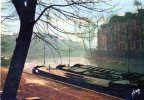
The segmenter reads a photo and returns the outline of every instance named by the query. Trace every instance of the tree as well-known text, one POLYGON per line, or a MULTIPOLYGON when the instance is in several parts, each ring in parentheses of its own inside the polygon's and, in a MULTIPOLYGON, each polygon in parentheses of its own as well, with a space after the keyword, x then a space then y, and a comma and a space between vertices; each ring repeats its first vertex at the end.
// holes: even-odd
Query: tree
POLYGON ((89 34, 86 35, 88 35, 88 39, 87 39, 89 46, 90 52, 90 56, 92 56, 92 48, 91 43, 92 41, 96 36, 95 37, 96 33, 95 32, 96 28, 95 24, 89 24, 87 29, 84 31, 89 34))
POLYGON ((48 44, 49 44, 54 48, 56 47, 50 43, 45 37, 48 36, 56 36, 60 37, 64 36, 59 34, 64 33, 66 34, 64 35, 68 37, 73 35, 80 34, 80 33, 69 32, 64 29, 66 28, 58 28, 63 25, 58 25, 58 21, 60 20, 66 22, 74 22, 77 20, 82 20, 88 23, 86 19, 87 15, 90 13, 95 12, 99 12, 108 11, 114 8, 114 6, 110 5, 109 6, 109 1, 89 0, 64 0, 58 1, 60 0, 55 1, 39 0, 12 0, 12 2, 16 10, 16 11, 12 12, 9 16, 6 16, 2 22, 6 19, 12 19, 11 17, 15 15, 15 12, 16 12, 19 18, 20 22, 20 28, 18 38, 16 39, 16 43, 15 50, 14 50, 9 70, 4 87, 2 95, 2 100, 16 100, 17 91, 18 89, 21 76, 24 66, 31 40, 33 32, 33 30, 37 31, 38 32, 34 32, 35 36, 36 36, 41 39, 48 44), (104 5, 103 6, 107 5, 110 7, 107 7, 103 8, 98 6, 100 5, 104 5), (77 11, 81 12, 78 15, 77 11), (53 34, 49 33, 52 32, 53 34))
POLYGON ((91 43, 93 39, 94 39, 96 34, 95 33, 96 26, 94 22, 92 20, 88 20, 91 22, 86 25, 88 27, 83 28, 80 24, 79 29, 80 31, 81 29, 82 33, 83 33, 85 34, 80 34, 79 38, 80 37, 81 38, 85 49, 86 55, 90 54, 91 57, 92 55, 92 50, 91 43), (86 44, 84 43, 88 42, 89 50, 90 51, 88 54, 86 44))
POLYGON ((32 35, 34 23, 35 23, 35 15, 36 5, 37 1, 35 0, 28 0, 27 2, 27 6, 25 6, 24 2, 26 1, 20 0, 12 0, 12 4, 13 3, 15 7, 20 20, 20 29, 18 38, 16 40, 16 45, 12 58, 10 65, 9 71, 7 76, 3 91, 2 96, 2 100, 15 100, 16 98, 17 91, 19 86, 19 83, 23 69, 26 58, 32 35))
POLYGON ((134 0, 134 6, 136 6, 138 11, 140 5, 141 7, 142 5, 142 3, 138 0, 134 0))

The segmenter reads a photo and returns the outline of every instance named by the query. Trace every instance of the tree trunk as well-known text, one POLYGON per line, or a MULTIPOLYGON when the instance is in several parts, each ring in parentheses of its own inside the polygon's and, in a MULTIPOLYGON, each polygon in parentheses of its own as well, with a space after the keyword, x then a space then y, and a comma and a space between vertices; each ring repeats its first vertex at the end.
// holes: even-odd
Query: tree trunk
POLYGON ((17 91, 19 87, 20 80, 24 66, 28 52, 28 51, 30 44, 33 31, 33 27, 35 23, 35 13, 37 0, 12 0, 12 4, 13 3, 15 7, 20 20, 20 29, 18 38, 16 40, 16 46, 13 55, 10 65, 9 71, 7 76, 3 91, 2 96, 1 95, 2 100, 16 100, 17 91), (26 6, 25 4, 26 2, 26 6))
POLYGON ((24 66, 30 44, 33 30, 33 24, 31 23, 25 22, 21 22, 21 25, 19 35, 17 39, 16 40, 16 45, 13 55, 10 65, 9 71, 7 77, 4 87, 2 96, 2 100, 16 100, 17 91, 18 89, 21 76, 24 66))

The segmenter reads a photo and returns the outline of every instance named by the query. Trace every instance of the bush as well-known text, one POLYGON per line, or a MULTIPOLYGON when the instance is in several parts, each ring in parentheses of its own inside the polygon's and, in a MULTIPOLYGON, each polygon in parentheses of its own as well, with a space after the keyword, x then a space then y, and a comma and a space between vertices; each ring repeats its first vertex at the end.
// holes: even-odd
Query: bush
POLYGON ((2 58, 1 56, 1 66, 5 66, 6 67, 10 65, 11 57, 7 57, 3 56, 2 58))

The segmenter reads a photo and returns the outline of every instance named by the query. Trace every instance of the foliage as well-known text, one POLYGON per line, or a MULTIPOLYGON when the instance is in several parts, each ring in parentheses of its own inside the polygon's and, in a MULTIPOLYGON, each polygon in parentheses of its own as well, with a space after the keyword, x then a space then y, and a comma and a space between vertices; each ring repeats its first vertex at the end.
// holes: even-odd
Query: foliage
POLYGON ((5 56, 1 57, 1 66, 2 66, 6 67, 10 65, 11 57, 3 57, 5 56))
MULTIPOLYGON (((57 44, 58 48, 63 49, 63 51, 60 51, 61 56, 65 57, 69 55, 68 54, 69 44, 71 47, 71 56, 80 56, 84 55, 83 49, 84 49, 82 44, 81 42, 77 42, 65 40, 55 39, 57 40, 57 44)), ((17 36, 17 34, 13 35, 3 35, 1 39, 1 48, 2 46, 1 50, 2 48, 1 54, 4 56, 10 56, 12 53, 14 49, 15 44, 15 40, 17 36)), ((43 58, 44 50, 44 42, 38 39, 32 39, 30 48, 28 58, 43 58)), ((46 45, 46 57, 50 58, 54 56, 53 55, 51 51, 50 45, 48 45, 50 44, 46 45)), ((59 57, 58 53, 54 50, 53 52, 55 57, 59 57)), ((55 41, 50 41, 53 42, 55 41)))
POLYGON ((3 38, 1 40, 1 50, 2 54, 8 52, 9 50, 9 46, 8 41, 3 38))
POLYGON ((125 20, 123 16, 121 16, 115 15, 111 17, 109 21, 109 23, 118 22, 124 22, 125 20))
POLYGON ((134 14, 130 12, 128 12, 124 15, 126 16, 123 16, 115 15, 111 17, 109 23, 120 22, 124 22, 128 20, 137 20, 137 14, 134 13, 134 14))
POLYGON ((138 0, 134 0, 134 5, 138 7, 137 8, 140 6, 142 6, 142 3, 138 0))

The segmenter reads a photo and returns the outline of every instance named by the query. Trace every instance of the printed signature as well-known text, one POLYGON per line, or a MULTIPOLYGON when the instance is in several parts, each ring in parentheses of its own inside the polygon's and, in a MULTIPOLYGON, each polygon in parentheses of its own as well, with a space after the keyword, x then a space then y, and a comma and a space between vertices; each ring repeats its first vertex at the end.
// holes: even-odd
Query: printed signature
POLYGON ((132 98, 133 97, 137 94, 140 95, 140 89, 136 89, 138 90, 133 90, 131 94, 132 94, 132 98))

